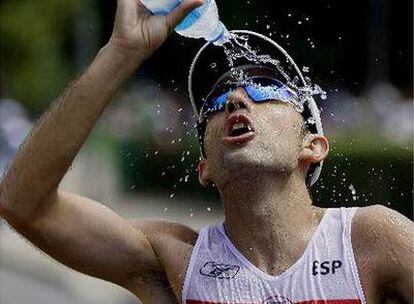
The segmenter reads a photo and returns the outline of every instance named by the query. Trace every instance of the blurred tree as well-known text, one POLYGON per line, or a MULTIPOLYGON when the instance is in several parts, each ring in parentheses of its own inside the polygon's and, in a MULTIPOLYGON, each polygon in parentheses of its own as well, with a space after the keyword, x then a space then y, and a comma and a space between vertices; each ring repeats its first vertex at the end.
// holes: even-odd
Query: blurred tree
MULTIPOLYGON (((412 1, 393 2, 389 0, 375 1, 367 0, 358 2, 355 10, 355 2, 333 2, 326 0, 307 2, 296 0, 280 3, 273 7, 263 0, 238 2, 239 6, 234 10, 234 1, 217 0, 223 21, 230 29, 241 28, 258 31, 270 36, 287 48, 300 64, 312 67, 310 76, 325 88, 344 86, 359 93, 363 90, 366 84, 368 59, 368 46, 374 50, 383 49, 383 57, 387 59, 376 61, 371 70, 386 72, 391 75, 378 75, 391 79, 394 85, 406 92, 408 98, 412 96, 412 1), (381 33, 374 26, 368 34, 368 24, 375 24, 375 18, 389 9, 388 15, 376 22, 385 22, 382 31, 389 37, 388 48, 384 48, 384 41, 378 38, 372 43, 367 39, 373 35, 381 37, 381 33), (353 22, 348 22, 351 15, 353 22)), ((58 2, 47 0, 37 2, 25 0, 16 1, 2 0, 0 4, 1 74, 0 88, 2 97, 13 97, 24 103, 33 114, 40 114, 73 76, 93 58, 96 45, 105 43, 111 33, 116 1, 110 0, 62 0, 58 2)), ((144 71, 146 77, 150 76, 164 85, 170 84, 173 78, 184 95, 187 69, 181 67, 190 65, 190 60, 202 42, 174 36, 152 57, 140 71, 140 76, 144 71), (170 53, 176 53, 182 55, 171 61, 170 53), (169 73, 164 73, 167 66, 169 73)))
MULTIPOLYGON (((269 5, 269 1, 259 0, 237 2, 237 10, 234 1, 217 0, 223 22, 231 29, 247 29, 264 33, 282 44, 300 64, 311 67, 311 77, 329 91, 344 87, 356 95, 364 94, 369 76, 375 80, 390 79, 396 87, 403 91, 407 100, 412 100, 412 36, 412 1, 369 0, 361 1, 338 1, 322 0, 306 2, 295 0, 269 5)), ((0 75, 0 96, 17 99, 37 118, 74 76, 87 66, 99 47, 105 43, 111 34, 117 0, 64 0, 58 1, 1 0, 0 5, 0 50, 1 54, 0 75)), ((338 143, 332 146, 331 160, 326 161, 323 179, 314 189, 316 204, 333 206, 342 202, 353 204, 382 203, 396 208, 407 215, 412 215, 412 148, 394 147, 371 130, 360 126, 355 134, 350 134, 349 126, 346 131, 350 138, 338 138, 338 143), (379 147, 368 141, 356 145, 352 140, 366 136, 374 136, 371 141, 385 143, 379 147)), ((145 138, 138 141, 127 136, 111 138, 109 128, 102 130, 102 137, 94 137, 105 150, 112 148, 119 158, 119 166, 122 173, 124 187, 131 192, 144 190, 174 192, 205 192, 199 185, 194 173, 198 155, 198 147, 194 137, 174 145, 173 153, 164 153, 149 128, 145 129, 145 138)), ((160 87, 173 89, 184 109, 189 108, 186 89, 186 79, 191 60, 203 41, 172 35, 168 41, 154 54, 136 74, 135 80, 142 78, 152 78, 160 87)), ((164 143, 174 143, 177 137, 165 129, 165 134, 173 136, 164 143)), ((339 123, 339 127, 352 124, 350 119, 339 123)), ((137 128, 129 131, 128 135, 137 133, 137 128)), ((342 105, 334 103, 335 112, 342 105)), ((155 108, 152 113, 156 114, 159 109, 155 108)), ((365 106, 360 102, 359 107, 365 106)))
POLYGON ((19 1, 3 0, 0 4, 1 68, 1 95, 13 97, 23 103, 34 115, 43 111, 45 106, 55 97, 70 78, 73 71, 71 59, 72 51, 71 39, 73 34, 73 23, 76 12, 83 9, 86 3, 79 0, 69 0, 53 1, 49 0, 35 1, 23 0, 19 1))

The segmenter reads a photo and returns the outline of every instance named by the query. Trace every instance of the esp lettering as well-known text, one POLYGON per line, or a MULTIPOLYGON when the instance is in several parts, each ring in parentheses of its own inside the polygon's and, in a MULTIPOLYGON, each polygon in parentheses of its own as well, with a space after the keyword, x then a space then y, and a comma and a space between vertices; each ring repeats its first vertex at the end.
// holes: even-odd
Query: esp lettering
POLYGON ((316 275, 320 274, 321 275, 335 274, 336 271, 342 266, 342 262, 338 260, 329 261, 325 261, 321 262, 317 260, 316 259, 313 263, 312 268, 312 275, 316 276, 316 275))

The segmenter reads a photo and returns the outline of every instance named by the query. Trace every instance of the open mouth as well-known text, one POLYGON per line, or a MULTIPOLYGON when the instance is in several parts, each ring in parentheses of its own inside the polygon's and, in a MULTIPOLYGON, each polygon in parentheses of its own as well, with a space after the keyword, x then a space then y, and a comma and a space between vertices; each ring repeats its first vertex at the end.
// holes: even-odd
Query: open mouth
POLYGON ((226 122, 225 127, 226 132, 227 136, 223 138, 223 141, 228 144, 240 144, 251 140, 255 137, 255 132, 253 126, 252 121, 246 114, 242 114, 234 114, 230 116, 226 122))
POLYGON ((244 124, 246 123, 241 122, 234 124, 231 131, 229 135, 233 137, 242 135, 251 131, 253 131, 253 128, 252 130, 251 126, 244 124))

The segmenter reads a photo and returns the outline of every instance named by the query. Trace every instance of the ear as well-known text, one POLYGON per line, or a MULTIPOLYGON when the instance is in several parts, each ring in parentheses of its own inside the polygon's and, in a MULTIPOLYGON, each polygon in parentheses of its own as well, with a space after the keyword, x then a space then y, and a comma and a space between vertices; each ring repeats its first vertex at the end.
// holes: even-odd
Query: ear
POLYGON ((205 187, 212 183, 212 180, 209 174, 209 172, 206 158, 204 158, 199 162, 198 167, 199 181, 202 186, 205 187))
POLYGON ((308 134, 303 140, 302 145, 302 149, 299 155, 299 160, 304 161, 310 163, 319 163, 327 157, 329 150, 329 143, 326 137, 321 135, 313 134, 308 134))

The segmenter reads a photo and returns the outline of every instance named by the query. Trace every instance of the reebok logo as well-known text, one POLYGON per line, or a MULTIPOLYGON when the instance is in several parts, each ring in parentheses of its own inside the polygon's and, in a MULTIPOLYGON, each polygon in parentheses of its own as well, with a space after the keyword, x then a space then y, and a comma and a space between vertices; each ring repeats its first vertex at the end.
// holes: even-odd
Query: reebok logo
POLYGON ((220 279, 231 279, 235 277, 240 269, 240 267, 236 265, 231 265, 220 263, 219 263, 212 261, 207 261, 199 271, 201 275, 215 278, 220 279))

